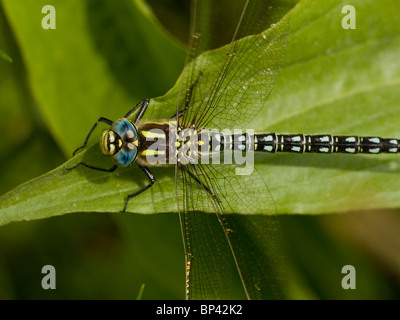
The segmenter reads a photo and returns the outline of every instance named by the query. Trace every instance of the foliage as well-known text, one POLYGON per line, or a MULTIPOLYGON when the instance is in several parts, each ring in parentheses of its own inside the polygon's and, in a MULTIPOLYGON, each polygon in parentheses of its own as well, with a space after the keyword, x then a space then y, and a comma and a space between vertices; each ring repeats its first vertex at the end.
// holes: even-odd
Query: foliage
MULTIPOLYGON (((81 144, 93 122, 101 116, 115 120, 143 98, 161 96, 151 101, 149 117, 160 118, 174 114, 174 99, 180 83, 175 82, 183 65, 184 49, 169 37, 142 1, 52 1, 58 12, 56 30, 41 30, 41 2, 32 0, 16 1, 2 0, 3 15, 0 27, 1 47, 13 57, 13 67, 0 60, 0 87, 1 123, 7 134, 1 149, 3 192, 44 172, 40 177, 23 184, 0 198, 0 223, 38 219, 74 212, 120 212, 127 193, 143 185, 145 179, 137 168, 118 170, 113 174, 101 174, 87 170, 65 171, 64 166, 74 164, 82 157, 88 162, 107 166, 107 160, 99 159, 97 144, 63 164, 63 158, 81 144)), ((400 48, 399 4, 394 1, 352 1, 358 16, 356 30, 341 29, 343 2, 331 0, 322 2, 302 1, 290 12, 290 33, 285 62, 269 102, 249 127, 259 131, 349 134, 400 137, 400 129, 393 116, 399 113, 400 48)), ((184 285, 179 225, 176 215, 137 216, 116 214, 112 217, 92 214, 67 216, 49 220, 5 226, 0 235, 6 265, 0 265, 0 278, 6 279, 0 297, 72 297, 71 292, 101 297, 105 290, 97 290, 103 285, 111 290, 113 297, 135 297, 142 282, 147 284, 142 298, 161 297, 182 297, 184 285), (52 296, 39 288, 29 291, 21 275, 11 268, 10 252, 17 250, 16 264, 33 261, 26 277, 39 279, 41 266, 55 260, 69 275, 63 280, 71 286, 70 292, 59 290, 52 296), (100 284, 107 273, 116 274, 120 269, 124 275, 111 284, 100 284), (173 260, 151 278, 149 267, 159 264, 160 260, 173 260), (94 264, 104 265, 88 281, 91 285, 82 285, 94 264), (146 296, 152 287, 146 280, 155 284, 157 292, 146 296), (27 245, 35 235, 44 233, 38 241, 27 245), (66 243, 66 257, 62 257, 62 242, 66 243), (43 258, 33 256, 31 249, 43 258), (83 253, 76 257, 74 249, 83 253)), ((400 203, 399 160, 392 156, 261 155, 256 157, 256 168, 268 184, 279 214, 318 214, 382 208, 398 208, 400 203)), ((368 298, 393 297, 391 289, 361 254, 333 240, 330 224, 347 218, 326 216, 317 218, 284 216, 283 233, 288 235, 289 255, 296 262, 290 276, 295 279, 291 297, 355 297, 368 298), (334 287, 341 279, 340 268, 345 264, 360 264, 365 281, 364 290, 357 292, 343 292, 334 287), (324 273, 307 265, 323 265, 337 277, 326 281, 324 273), (301 254, 310 255, 307 264, 301 254)), ((175 212, 172 170, 156 169, 157 185, 136 198, 129 211, 142 214, 175 212)), ((391 214, 381 214, 383 221, 397 220, 391 214)), ((390 265, 399 280, 400 266, 390 265)), ((375 252, 387 265, 392 260, 375 252)), ((219 55, 215 49, 209 56, 219 55)), ((372 233, 373 240, 380 234, 372 233)))

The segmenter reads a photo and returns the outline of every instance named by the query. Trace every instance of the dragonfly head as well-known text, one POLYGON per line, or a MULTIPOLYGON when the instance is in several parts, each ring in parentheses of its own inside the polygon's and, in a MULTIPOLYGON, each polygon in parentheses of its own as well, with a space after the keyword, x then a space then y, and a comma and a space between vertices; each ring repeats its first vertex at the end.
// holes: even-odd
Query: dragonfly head
POLYGON ((138 149, 138 139, 137 128, 132 122, 124 118, 116 120, 109 129, 104 130, 101 136, 100 141, 100 147, 103 154, 107 156, 111 156, 116 164, 120 166, 125 167, 129 165, 135 161, 137 157, 138 149))

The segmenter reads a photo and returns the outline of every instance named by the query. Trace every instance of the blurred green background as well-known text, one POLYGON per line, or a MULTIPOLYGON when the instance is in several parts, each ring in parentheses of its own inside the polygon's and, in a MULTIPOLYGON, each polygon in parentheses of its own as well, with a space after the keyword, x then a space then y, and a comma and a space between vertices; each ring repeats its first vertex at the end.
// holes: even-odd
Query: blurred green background
MULTIPOLYGON (((189 5, 187 1, 149 1, 150 7, 139 1, 86 1, 72 0, 51 2, 57 9, 57 35, 46 33, 39 42, 35 40, 35 32, 43 32, 40 23, 43 16, 41 9, 48 2, 29 0, 1 0, 0 5, 0 49, 13 59, 13 63, 0 59, 0 123, 2 135, 0 151, 1 173, 1 194, 62 164, 81 141, 73 131, 70 137, 65 137, 63 128, 54 125, 53 117, 72 117, 76 128, 88 128, 85 118, 96 119, 101 115, 114 119, 126 112, 126 108, 145 98, 160 96, 172 87, 183 67, 185 55, 185 41, 188 28, 189 5), (90 105, 82 116, 68 113, 68 106, 75 103, 90 105), (52 47, 51 36, 60 38, 57 47, 52 47), (59 73, 57 81, 47 75, 59 73), (64 112, 54 113, 54 104, 64 112), (74 24, 62 23, 73 17, 74 24), (79 79, 80 88, 75 85, 75 77, 79 79)), ((36 221, 13 223, 0 228, 0 299, 135 299, 142 284, 146 284, 142 299, 183 299, 185 282, 182 240, 177 214, 148 215, 84 213, 67 215, 36 221), (43 290, 41 286, 41 270, 44 265, 54 265, 57 271, 57 290, 43 290)), ((302 216, 288 215, 282 217, 282 233, 286 243, 289 278, 289 298, 302 299, 400 299, 400 217, 397 211, 383 211, 355 212, 344 215, 302 216), (341 270, 344 265, 353 265, 357 272, 357 290, 343 290, 341 286, 341 270)), ((242 297, 239 291, 234 296, 242 297)))

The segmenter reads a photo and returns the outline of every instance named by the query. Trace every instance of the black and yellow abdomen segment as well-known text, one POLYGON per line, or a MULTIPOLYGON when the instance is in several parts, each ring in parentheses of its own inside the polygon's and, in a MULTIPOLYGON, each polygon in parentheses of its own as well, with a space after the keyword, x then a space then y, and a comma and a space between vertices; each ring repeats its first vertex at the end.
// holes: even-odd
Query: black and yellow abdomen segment
POLYGON ((254 151, 272 152, 270 153, 279 152, 308 153, 343 153, 354 154, 361 153, 368 154, 391 153, 396 153, 400 152, 400 141, 397 139, 374 137, 346 136, 320 135, 288 134, 280 134, 271 133, 267 134, 255 134, 254 151))
POLYGON ((176 121, 167 120, 143 121, 138 125, 138 156, 137 160, 141 165, 152 166, 168 165, 179 162, 183 165, 200 161, 199 157, 207 157, 217 153, 222 153, 226 151, 236 151, 247 152, 252 151, 274 153, 280 152, 301 153, 316 153, 325 154, 338 153, 357 154, 361 153, 365 154, 396 153, 400 152, 400 140, 396 139, 367 136, 338 136, 326 134, 314 135, 296 134, 260 133, 262 134, 222 132, 215 130, 177 128, 176 121), (152 157, 156 162, 149 161, 152 157))
MULTIPOLYGON (((317 135, 293 134, 279 134, 275 133, 261 134, 253 134, 243 133, 226 135, 218 133, 210 132, 206 141, 201 144, 208 145, 208 149, 211 153, 222 152, 225 150, 230 150, 246 152, 251 151, 257 151, 274 153, 279 152, 304 153, 319 153, 323 154, 340 153, 354 154, 361 153, 368 154, 391 153, 396 153, 400 152, 400 139, 373 137, 347 136, 335 136, 327 134, 317 135)), ((198 141, 202 139, 199 134, 198 141)))

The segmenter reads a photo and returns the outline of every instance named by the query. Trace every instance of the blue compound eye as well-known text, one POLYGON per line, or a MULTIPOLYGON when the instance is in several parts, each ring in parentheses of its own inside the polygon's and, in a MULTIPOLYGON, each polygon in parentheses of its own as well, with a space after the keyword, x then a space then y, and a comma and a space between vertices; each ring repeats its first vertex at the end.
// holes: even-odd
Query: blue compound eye
POLYGON ((120 151, 113 156, 113 159, 116 164, 120 166, 125 167, 129 165, 134 161, 136 160, 137 154, 137 147, 131 143, 127 143, 120 151))
POLYGON ((112 124, 111 129, 112 130, 116 132, 121 138, 123 142, 133 142, 137 140, 137 129, 135 125, 127 119, 126 118, 122 118, 117 120, 112 124))

